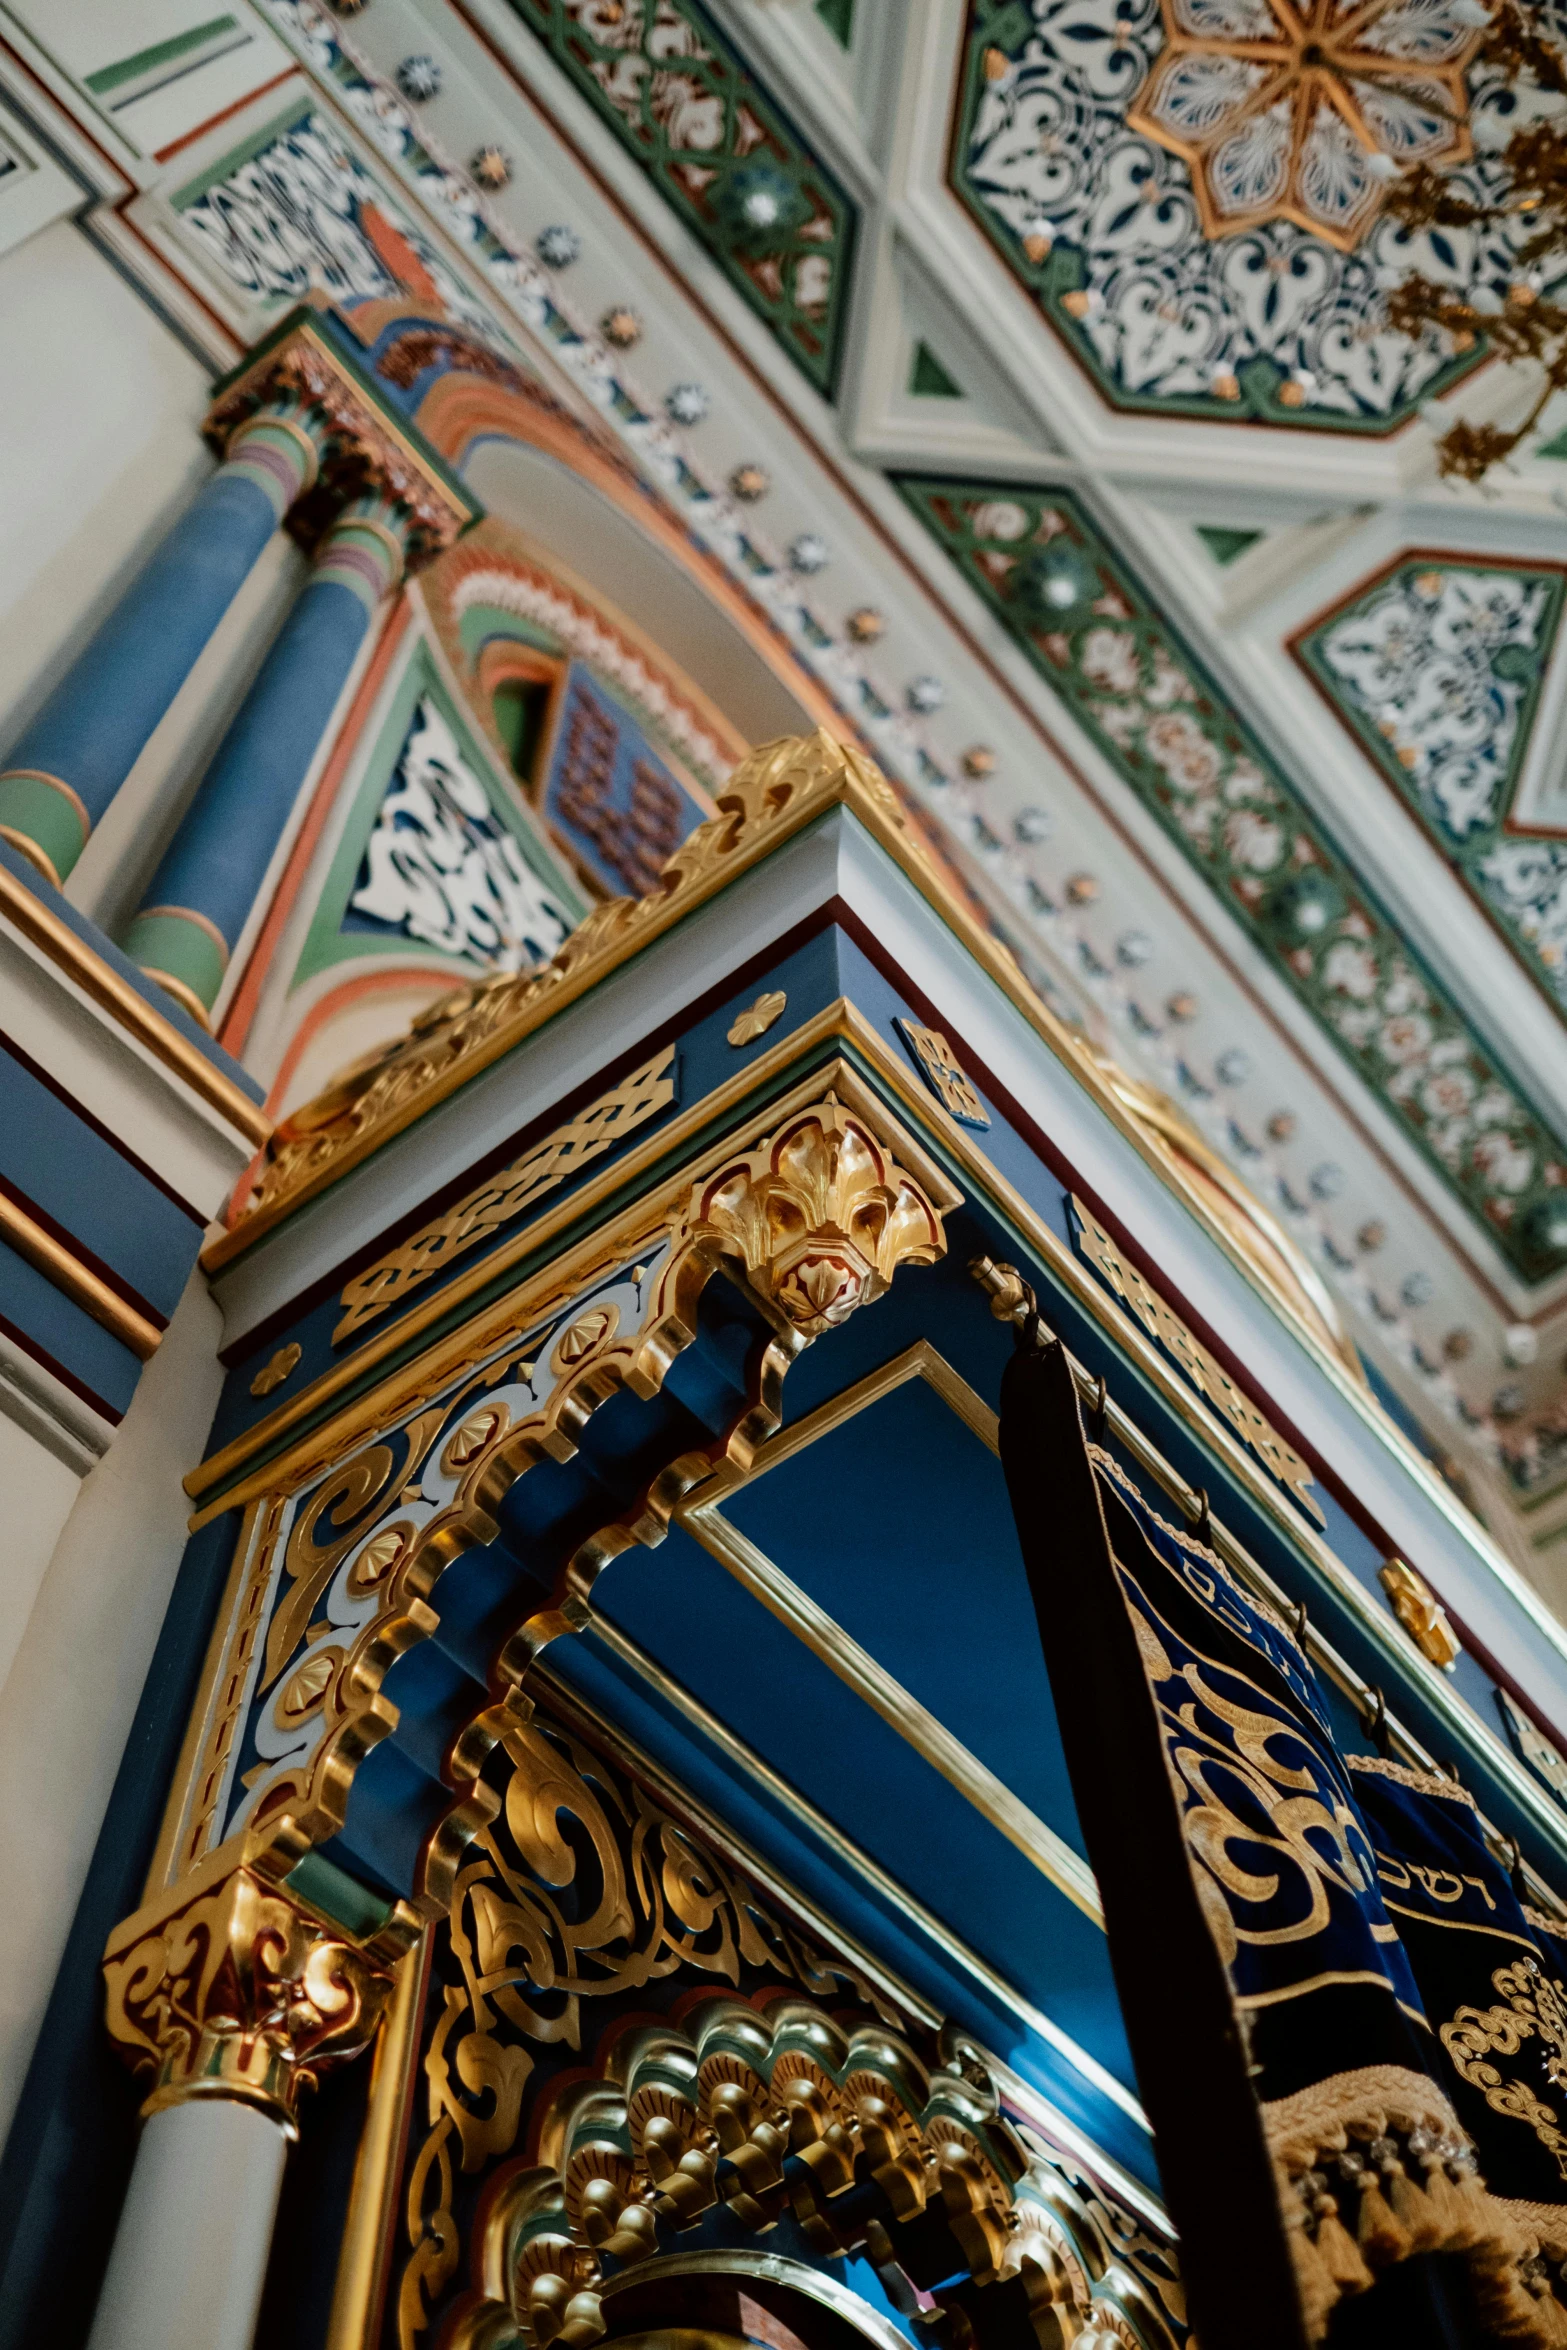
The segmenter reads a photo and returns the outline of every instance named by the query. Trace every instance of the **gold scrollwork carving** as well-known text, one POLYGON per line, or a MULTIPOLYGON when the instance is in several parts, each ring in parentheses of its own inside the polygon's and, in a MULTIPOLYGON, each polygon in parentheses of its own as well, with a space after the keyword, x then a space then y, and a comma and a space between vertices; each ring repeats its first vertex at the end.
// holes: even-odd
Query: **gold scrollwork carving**
POLYGON ((297 2136, 297 2097, 326 2070, 362 2052, 375 2030, 391 1986, 390 1964, 398 1953, 397 1937, 386 1937, 386 1947, 363 1947, 242 1865, 209 1888, 125 1921, 111 1938, 104 1962, 111 2039, 135 2071, 153 2080, 144 2114, 190 2098, 223 2097, 255 2105, 297 2136))
POLYGON ((1280 1437, 1270 1422, 1140 1272, 1128 1260, 1076 1196, 1070 1202, 1078 1224, 1083 1254, 1146 1330, 1174 1358, 1193 1385, 1230 1424, 1235 1433, 1288 1490, 1319 1527, 1326 1527, 1325 1514, 1309 1489, 1313 1481, 1310 1465, 1280 1437))
POLYGON ((344 1310, 333 1332, 334 1347, 392 1307, 463 1254, 488 1239, 595 1158, 603 1154, 675 1100, 674 1045, 669 1045, 522 1155, 346 1284, 339 1299, 344 1310))
POLYGON ((1379 1571, 1379 1579, 1387 1592, 1393 1612, 1420 1652, 1439 1668, 1452 1672, 1463 1648, 1447 1614, 1425 1581, 1401 1559, 1390 1557, 1379 1571))
POLYGON ((618 898, 595 907, 550 962, 533 974, 505 974, 469 984, 428 1008, 399 1039, 341 1076, 325 1093, 279 1123, 234 1239, 270 1222, 301 1194, 331 1180, 423 1108, 505 1051, 540 1020, 601 978, 639 945, 664 931, 780 837, 818 816, 837 800, 857 806, 881 832, 898 835, 903 852, 918 862, 924 854, 886 780, 859 751, 821 730, 809 737, 785 738, 759 747, 740 763, 716 797, 717 813, 693 832, 668 861, 654 889, 640 899, 618 898))
POLYGON ((1171 2342, 1148 2283, 1176 2309, 1179 2285, 1169 2252, 1099 2205, 1005 2119, 979 2050, 948 2031, 929 2066, 912 2047, 903 2020, 843 1958, 826 1956, 781 1922, 739 1874, 562 1726, 530 1718, 503 1741, 511 1770, 499 1819, 477 1839, 436 1938, 436 1988, 424 2058, 425 2134, 410 2163, 397 2317, 400 2350, 418 2350, 464 2260, 462 2208, 476 2213, 469 2262, 484 2304, 463 2310, 464 2341, 516 2335, 527 2350, 585 2350, 605 2332, 603 2261, 632 2265, 661 2251, 660 2228, 686 2228, 723 2204, 746 2230, 768 2230, 784 2214, 828 2257, 862 2245, 900 2307, 918 2302, 896 2248, 901 2224, 939 2214, 977 2285, 1017 2281, 1040 2343, 1052 2350, 1090 2328, 1135 2350, 1171 2342), (586 2068, 545 2054, 584 2048, 587 2002, 629 1997, 638 2003, 586 2068), (647 2014, 648 1986, 689 1979, 669 2015, 647 2014), (879 2186, 889 2219, 868 2222, 850 2187, 879 2186), (458 2181, 504 2164, 477 2200, 458 2181), (507 2161, 525 2140, 532 2167, 507 2161))

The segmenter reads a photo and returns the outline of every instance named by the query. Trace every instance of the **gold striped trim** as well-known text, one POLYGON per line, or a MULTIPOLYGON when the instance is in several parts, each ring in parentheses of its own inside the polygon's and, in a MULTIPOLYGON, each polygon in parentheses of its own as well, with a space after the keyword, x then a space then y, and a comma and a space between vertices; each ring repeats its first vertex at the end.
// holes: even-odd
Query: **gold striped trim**
POLYGON ((98 956, 91 947, 37 899, 20 881, 0 866, 0 916, 4 917, 168 1070, 258 1149, 269 1139, 273 1124, 263 1111, 98 956))
POLYGON ((0 1193, 0 1238, 44 1276, 49 1283, 91 1316, 143 1361, 150 1359, 161 1342, 163 1331, 131 1306, 6 1196, 0 1193))

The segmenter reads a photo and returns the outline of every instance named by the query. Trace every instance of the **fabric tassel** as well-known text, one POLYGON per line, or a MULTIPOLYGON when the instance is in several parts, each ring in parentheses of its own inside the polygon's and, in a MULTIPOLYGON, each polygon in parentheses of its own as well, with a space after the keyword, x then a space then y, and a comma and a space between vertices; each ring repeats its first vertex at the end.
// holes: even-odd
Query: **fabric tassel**
POLYGON ((1354 2295, 1368 2290, 1373 2282, 1372 2272, 1356 2243, 1338 2215, 1338 2204, 1334 2197, 1327 2195, 1319 2202, 1315 2249, 1338 2295, 1354 2295))
POLYGON ((1400 2222, 1378 2186, 1374 2172, 1367 2169, 1361 2173, 1361 2191, 1357 2238, 1360 2249, 1373 2268, 1381 2268, 1398 2262, 1409 2256, 1411 2243, 1408 2231, 1400 2222))
POLYGON ((1439 2241, 1443 2249, 1455 2251, 1468 2248, 1478 2241, 1478 2230, 1470 2202, 1450 2178, 1445 2162, 1439 2156, 1427 2165, 1424 2191, 1429 2205, 1437 2217, 1441 2230, 1439 2241))
POLYGON ((1396 2219, 1407 2232, 1412 2253, 1416 2255, 1446 2248, 1446 2237, 1442 2217, 1423 2188, 1401 2164, 1394 2162, 1387 2179, 1387 2195, 1396 2219))

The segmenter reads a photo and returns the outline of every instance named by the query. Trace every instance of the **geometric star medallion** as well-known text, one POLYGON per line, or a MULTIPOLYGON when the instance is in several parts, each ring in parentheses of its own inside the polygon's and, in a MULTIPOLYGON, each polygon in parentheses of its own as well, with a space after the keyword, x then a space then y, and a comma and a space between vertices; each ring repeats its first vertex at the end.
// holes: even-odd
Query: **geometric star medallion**
POLYGON ((1374 221, 1389 182, 1411 163, 1456 164, 1471 154, 1465 69, 1485 29, 1478 0, 1301 0, 1161 0, 1167 40, 1127 116, 1127 124, 1188 163, 1203 233, 1212 240, 1283 218, 1347 251, 1359 242, 1374 221))

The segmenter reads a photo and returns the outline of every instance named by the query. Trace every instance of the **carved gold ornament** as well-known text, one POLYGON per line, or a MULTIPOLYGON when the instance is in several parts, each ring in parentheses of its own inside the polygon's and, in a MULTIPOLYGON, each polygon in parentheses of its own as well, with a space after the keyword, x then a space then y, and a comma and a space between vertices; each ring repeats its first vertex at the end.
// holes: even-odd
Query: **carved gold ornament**
POLYGON ((1458 0, 1361 0, 1358 6, 1335 0, 1160 0, 1167 39, 1127 117, 1128 126, 1187 162, 1202 230, 1210 240, 1284 219, 1344 251, 1357 246, 1375 220, 1390 183, 1409 165, 1452 166, 1472 154, 1466 70, 1485 29, 1458 0))
MULTIPOLYGON (((1071 1202, 1085 1256, 1150 1335, 1174 1358, 1194 1387, 1208 1399, 1237 1435, 1321 1528, 1327 1521, 1310 1487, 1313 1481, 1310 1465, 1282 1439, 1264 1415, 1145 1278, 1121 1253, 1111 1238, 1074 1195, 1071 1202)), ((993 1292, 993 1311, 1001 1318, 1015 1318, 1015 1307, 993 1292)))
POLYGON ((742 1047, 756 1041, 772 1027, 787 1007, 787 995, 782 989, 760 993, 753 1003, 736 1015, 727 1032, 727 1040, 731 1046, 742 1047))
POLYGON ((261 1399, 273 1393, 291 1374, 302 1358, 302 1346, 297 1342, 291 1341, 278 1349, 251 1381, 249 1391, 253 1398, 261 1399))
POLYGON ((1391 1558, 1379 1571, 1379 1579, 1387 1592, 1392 1610, 1421 1653, 1440 1668, 1452 1672, 1463 1647, 1446 1613, 1424 1580, 1401 1559, 1391 1558))
POLYGON ((214 1886, 158 1913, 140 1912, 117 1928, 105 1955, 109 2031, 119 2053, 153 2084, 143 2114, 190 2098, 221 2097, 255 2105, 295 2137, 300 2088, 314 2085, 325 2070, 362 2052, 373 2035, 389 1992, 395 1947, 362 1948, 243 1865, 214 1886))
POLYGON ((344 1311, 332 1334, 335 1346, 404 1299, 460 1256, 492 1237, 526 1210, 676 1100, 673 1045, 669 1045, 546 1137, 346 1284, 340 1298, 344 1311))
POLYGON ((396 2299, 399 2350, 418 2350, 463 2268, 480 2288, 452 2339, 468 2347, 514 2340, 525 2350, 585 2350, 613 2327, 615 2275, 669 2249, 670 2234, 717 2214, 762 2239, 788 2213, 817 2252, 837 2258, 866 2239, 863 2185, 881 2189, 877 2265, 897 2262, 903 2222, 946 2228, 976 2286, 1006 2288, 1041 2343, 1089 2342, 1173 2350, 1163 2311, 1181 2307, 1175 2259, 1006 2119, 982 2051, 949 2026, 918 2055, 902 2014, 847 1955, 824 1950, 774 1910, 732 1860, 676 1821, 635 1782, 560 1725, 539 1715, 509 1731, 503 1813, 475 1846, 435 1937, 430 2034, 423 2059, 425 2132, 412 2155, 397 2218, 406 2232, 396 2299), (474 2241, 464 2245, 457 2181, 494 2171, 478 2200, 474 2241), (554 2091, 537 2077, 559 2042, 582 2053, 554 2091), (648 2013, 645 1987, 671 1981, 684 1988, 673 2011, 648 2013), (759 1978, 772 1995, 747 1998, 759 1978))
POLYGON ((900 1017, 897 1022, 928 1082, 947 1111, 961 1123, 980 1129, 988 1129, 990 1119, 945 1035, 900 1017))
POLYGON ((344 1073, 325 1092, 281 1122, 267 1148, 259 1177, 234 1234, 208 1252, 205 1262, 215 1266, 280 1210, 339 1174, 424 1108, 513 1046, 521 1037, 699 904, 771 847, 839 801, 852 805, 884 836, 898 836, 900 853, 918 866, 925 857, 888 782, 858 750, 821 730, 812 736, 781 739, 752 751, 715 796, 718 812, 687 837, 645 898, 610 900, 592 909, 551 962, 531 974, 503 974, 473 982, 427 1008, 404 1035, 344 1073))
POLYGON ((694 1188, 689 1215, 693 1229, 712 1235, 723 1252, 740 1258, 751 1286, 807 1338, 819 1335, 886 1291, 899 1265, 934 1263, 946 1250, 941 1216, 923 1189, 901 1168, 863 1119, 846 1111, 831 1091, 821 1104, 798 1113, 772 1136, 694 1188))

